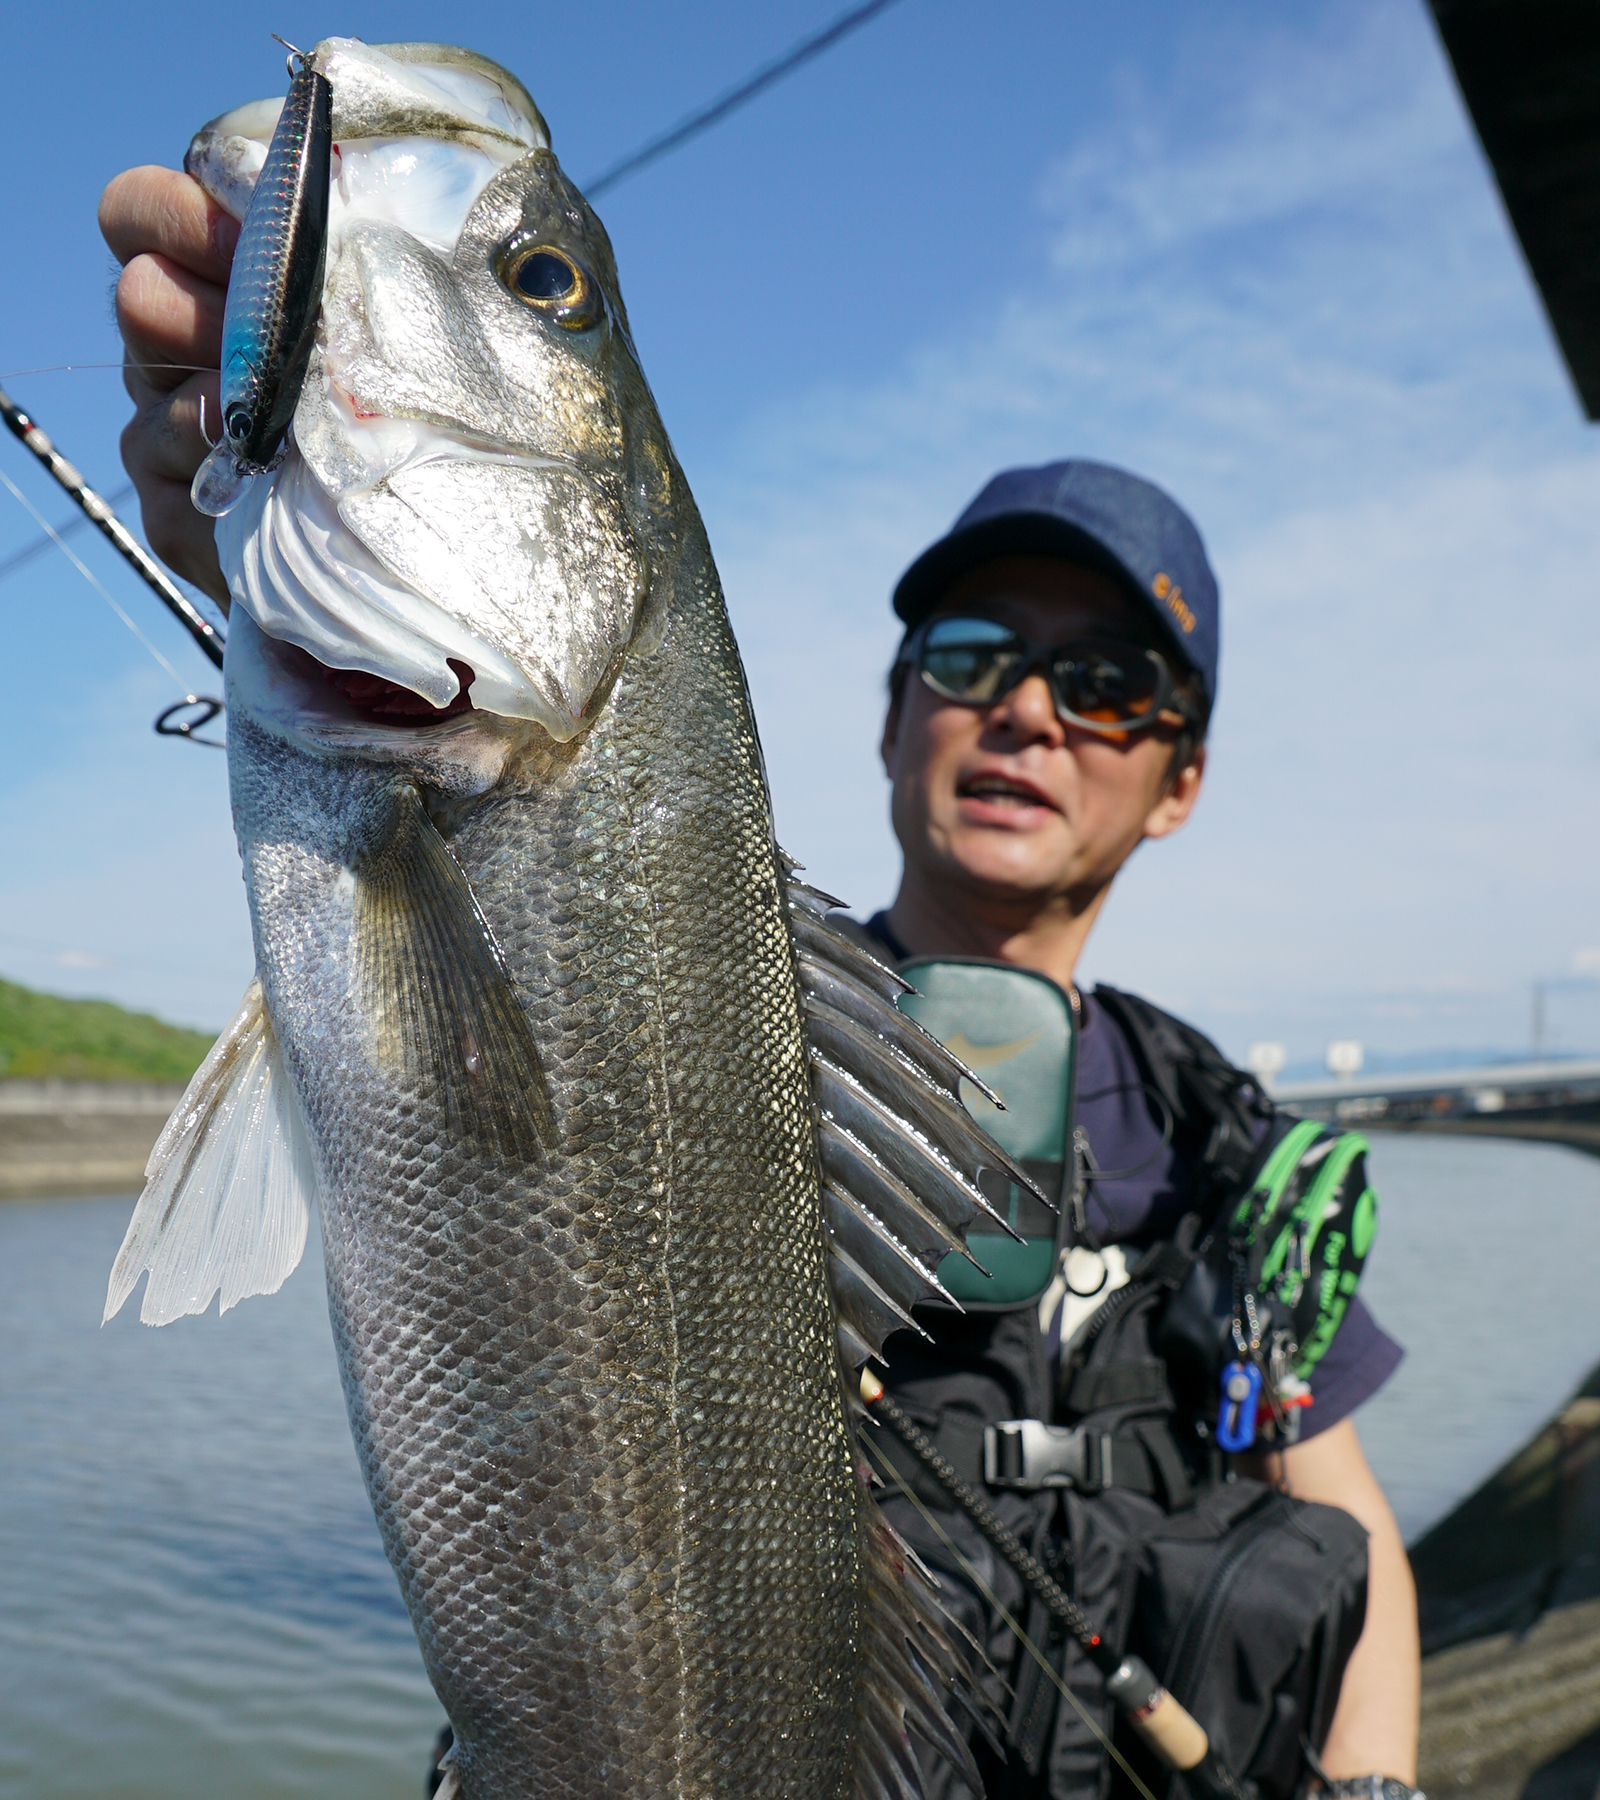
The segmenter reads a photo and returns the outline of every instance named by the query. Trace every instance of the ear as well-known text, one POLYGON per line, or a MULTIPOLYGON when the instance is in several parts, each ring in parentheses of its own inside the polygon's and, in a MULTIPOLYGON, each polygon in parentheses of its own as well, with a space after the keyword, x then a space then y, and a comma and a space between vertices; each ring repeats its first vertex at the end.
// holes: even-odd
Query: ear
POLYGON ((880 744, 880 756, 885 773, 890 779, 894 779, 901 708, 900 699, 891 699, 886 714, 880 744))
POLYGON ((1200 745, 1147 815, 1143 833, 1145 840, 1162 838, 1180 828, 1188 819, 1198 799, 1201 790, 1206 762, 1206 748, 1200 745))

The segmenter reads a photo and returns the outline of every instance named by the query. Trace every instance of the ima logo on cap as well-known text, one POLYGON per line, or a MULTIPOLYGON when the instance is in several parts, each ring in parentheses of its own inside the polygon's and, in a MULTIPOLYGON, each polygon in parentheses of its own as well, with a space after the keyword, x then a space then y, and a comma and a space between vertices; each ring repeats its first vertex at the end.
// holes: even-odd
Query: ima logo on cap
POLYGON ((1153 590, 1157 597, 1163 600, 1186 634, 1191 633, 1196 625, 1196 617, 1182 596, 1181 588, 1162 571, 1156 575, 1152 584, 1153 590))

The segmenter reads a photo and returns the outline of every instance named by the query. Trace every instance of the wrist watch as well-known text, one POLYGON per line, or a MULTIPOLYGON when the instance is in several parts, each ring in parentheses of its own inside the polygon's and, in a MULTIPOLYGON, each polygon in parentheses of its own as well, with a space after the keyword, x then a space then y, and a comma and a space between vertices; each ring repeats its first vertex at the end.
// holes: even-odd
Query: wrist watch
POLYGON ((1336 1779, 1322 1784, 1321 1793, 1329 1800, 1426 1800, 1424 1792, 1399 1779, 1374 1773, 1369 1775, 1336 1779))

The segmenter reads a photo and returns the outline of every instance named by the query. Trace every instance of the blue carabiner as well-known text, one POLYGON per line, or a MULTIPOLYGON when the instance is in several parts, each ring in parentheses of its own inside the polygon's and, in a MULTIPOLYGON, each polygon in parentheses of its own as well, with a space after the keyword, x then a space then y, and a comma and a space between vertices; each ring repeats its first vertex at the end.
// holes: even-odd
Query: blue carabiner
POLYGON ((1216 1428, 1216 1442, 1221 1449, 1229 1453, 1247 1450, 1255 1442, 1257 1413, 1262 1382, 1261 1370, 1253 1363, 1236 1360, 1226 1366, 1221 1375, 1221 1396, 1216 1428))

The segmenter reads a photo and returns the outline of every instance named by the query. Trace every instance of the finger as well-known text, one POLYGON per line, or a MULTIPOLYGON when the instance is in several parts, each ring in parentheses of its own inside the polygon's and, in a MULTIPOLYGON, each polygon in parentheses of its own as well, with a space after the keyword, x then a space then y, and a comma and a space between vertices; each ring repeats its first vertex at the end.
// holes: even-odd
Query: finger
POLYGON ((204 591, 228 610, 229 596, 216 551, 213 520, 195 511, 188 483, 161 479, 139 483, 139 498, 145 536, 153 553, 181 578, 204 591))
POLYGON ((190 377, 183 387, 173 392, 152 392, 147 402, 141 404, 122 434, 122 453, 125 466, 137 485, 145 480, 169 480, 189 483, 210 448, 200 429, 200 401, 204 394, 208 422, 214 431, 218 412, 218 377, 214 374, 190 377))
POLYGON ((195 376, 181 390, 152 396, 121 434, 123 462, 138 491, 146 536, 154 553, 172 569, 226 605, 228 597, 215 550, 213 521, 195 511, 190 498, 190 482, 208 448, 199 431, 200 395, 207 395, 208 412, 214 412, 217 376, 195 376))
POLYGON ((241 227, 190 176, 180 171, 146 165, 115 176, 102 195, 99 207, 100 228, 117 260, 125 265, 140 255, 161 255, 202 279, 225 287, 241 227))
POLYGON ((220 361, 225 289, 192 273, 166 257, 152 253, 135 257, 124 269, 116 287, 116 317, 131 362, 140 365, 139 374, 155 388, 172 389, 185 384, 194 368, 216 368, 220 361))

